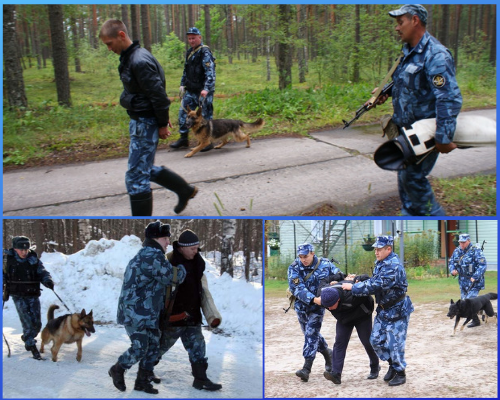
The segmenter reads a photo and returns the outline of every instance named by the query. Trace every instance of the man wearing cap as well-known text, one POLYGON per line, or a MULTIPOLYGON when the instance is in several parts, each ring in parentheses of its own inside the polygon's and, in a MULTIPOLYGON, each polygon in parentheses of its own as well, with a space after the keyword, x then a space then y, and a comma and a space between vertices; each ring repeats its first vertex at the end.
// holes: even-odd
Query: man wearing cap
MULTIPOLYGON (((208 361, 206 354, 206 345, 202 331, 202 301, 208 289, 207 279, 204 274, 205 268, 205 262, 200 253, 200 242, 198 236, 191 230, 187 229, 181 233, 177 241, 173 241, 173 251, 166 255, 174 266, 181 264, 185 267, 187 275, 185 281, 179 285, 175 298, 169 325, 166 330, 162 331, 160 346, 159 359, 180 339, 188 354, 194 380, 192 386, 200 390, 214 391, 222 389, 222 385, 213 382, 207 377, 208 361)), ((211 327, 216 328, 221 322, 220 314, 217 318, 208 321, 211 327)))
POLYGON ((304 359, 303 369, 296 371, 296 375, 303 381, 307 382, 317 352, 321 353, 325 359, 325 370, 330 373, 332 366, 332 352, 324 338, 320 333, 325 309, 313 301, 317 297, 321 286, 334 280, 339 281, 344 278, 344 274, 329 260, 315 255, 313 246, 308 243, 298 245, 297 252, 298 256, 288 268, 289 291, 296 297, 294 307, 300 326, 305 338, 302 352, 304 359))
MULTIPOLYGON (((459 245, 454 251, 449 261, 449 267, 450 273, 454 276, 459 275, 459 285, 462 299, 476 298, 481 290, 485 289, 485 283, 484 276, 487 266, 487 262, 481 249, 471 244, 470 234, 464 233, 459 235, 459 245)), ((467 327, 472 328, 480 325, 479 317, 475 315, 471 323, 467 327)))
MULTIPOLYGON (((170 147, 175 149, 180 148, 187 148, 189 145, 188 134, 189 128, 185 126, 187 115, 186 109, 189 105, 190 110, 195 110, 198 106, 202 107, 202 115, 204 119, 209 120, 213 119, 213 97, 215 89, 216 74, 215 71, 215 60, 209 47, 203 44, 201 33, 197 27, 190 27, 186 33, 188 42, 191 48, 186 52, 184 70, 180 85, 180 95, 182 103, 179 112, 179 122, 180 138, 176 142, 171 144, 170 147)), ((207 151, 213 149, 213 145, 210 144, 200 151, 207 151)))
POLYGON ((383 380, 388 382, 390 387, 406 383, 406 377, 405 370, 406 366, 405 355, 405 349, 406 337, 410 315, 414 310, 410 297, 406 295, 408 285, 405 270, 397 254, 393 252, 393 236, 378 236, 374 245, 376 259, 373 276, 367 280, 353 284, 349 283, 342 283, 343 290, 351 290, 354 296, 374 295, 378 305, 370 340, 372 346, 380 359, 389 363, 389 368, 383 380))
MULTIPOLYGON (((325 287, 321 290, 320 296, 316 297, 314 302, 328 309, 337 321, 335 342, 333 348, 333 363, 331 372, 325 371, 324 377, 336 384, 341 384, 341 376, 343 369, 347 349, 354 327, 356 328, 357 334, 370 360, 370 373, 366 379, 377 379, 380 369, 378 357, 370 343, 370 337, 372 330, 372 315, 374 308, 374 301, 372 296, 353 296, 351 291, 344 291, 340 283, 333 286, 325 287)), ((355 277, 353 281, 369 279, 367 275, 363 275, 362 278, 355 277)))
POLYGON ((9 295, 11 295, 13 300, 22 325, 23 333, 21 337, 25 344, 25 349, 32 352, 34 359, 41 360, 42 358, 36 346, 36 337, 41 329, 41 308, 39 298, 41 294, 40 283, 53 291, 54 285, 50 274, 44 267, 31 245, 30 238, 23 236, 15 236, 12 241, 13 245, 11 249, 7 250, 4 254, 3 281, 4 293, 4 302, 7 301, 9 295))
POLYGON ((178 214, 184 210, 189 200, 197 194, 197 188, 188 184, 183 178, 168 168, 153 166, 159 139, 165 139, 171 134, 168 128, 171 124, 169 120, 169 110, 170 102, 165 89, 166 85, 164 71, 160 64, 150 52, 140 46, 139 42, 130 40, 126 26, 120 20, 108 20, 103 24, 99 36, 103 43, 112 51, 120 56, 119 74, 124 88, 120 98, 120 105, 126 109, 130 119, 129 128, 130 138, 128 168, 125 179, 126 186, 130 201, 132 216, 151 216, 153 212, 153 198, 150 182, 154 182, 177 194, 179 201, 173 211, 178 214))
POLYGON ((396 19, 397 24, 395 29, 404 44, 402 50, 404 56, 392 76, 394 85, 390 94, 382 97, 377 104, 383 104, 391 95, 394 111, 391 121, 399 128, 410 129, 413 123, 423 119, 436 118, 436 132, 435 136, 436 150, 429 153, 418 163, 410 164, 404 169, 398 171, 398 185, 402 206, 402 215, 419 216, 438 216, 445 215, 445 211, 436 200, 430 184, 426 176, 430 173, 437 160, 439 153, 448 153, 457 147, 453 142, 457 119, 462 103, 462 96, 456 80, 454 61, 450 51, 426 31, 427 11, 421 4, 407 4, 396 10, 389 12, 390 16, 396 19))
MULTIPOLYGON (((163 306, 167 285, 171 283, 173 276, 173 267, 164 255, 169 242, 170 232, 170 225, 157 221, 148 224, 145 230, 145 238, 143 246, 126 267, 121 293, 118 302, 117 322, 125 326, 125 330, 131 341, 131 347, 120 356, 116 364, 112 366, 108 372, 112 379, 115 387, 121 391, 126 391, 124 373, 139 361, 139 368, 134 389, 152 394, 158 394, 158 390, 153 388, 150 382, 150 377, 153 373, 154 366, 158 356, 160 339, 159 318, 160 312, 163 306)), ((183 265, 178 265, 178 279, 181 283, 186 275, 183 265)))

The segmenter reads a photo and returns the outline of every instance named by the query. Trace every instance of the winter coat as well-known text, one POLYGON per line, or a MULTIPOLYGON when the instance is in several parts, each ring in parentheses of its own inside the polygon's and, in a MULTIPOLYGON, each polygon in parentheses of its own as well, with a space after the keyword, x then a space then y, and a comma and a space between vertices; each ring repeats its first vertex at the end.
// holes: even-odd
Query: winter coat
POLYGON ((170 101, 167 95, 166 90, 165 74, 160 64, 150 52, 140 46, 139 42, 134 41, 132 45, 122 52, 120 58, 120 64, 118 68, 120 76, 124 89, 120 98, 120 104, 125 108, 132 119, 136 119, 140 117, 150 118, 155 117, 159 127, 167 126, 169 121, 169 111, 170 101))
MULTIPOLYGON (((167 285, 171 284, 173 277, 172 265, 165 257, 165 253, 159 244, 155 241, 151 239, 145 239, 143 246, 126 267, 122 288, 118 303, 117 322, 123 325, 135 327, 139 330, 150 329, 159 329, 159 315, 164 305, 165 294, 167 285)), ((180 282, 182 282, 185 276, 184 269, 179 269, 178 276, 180 282)))

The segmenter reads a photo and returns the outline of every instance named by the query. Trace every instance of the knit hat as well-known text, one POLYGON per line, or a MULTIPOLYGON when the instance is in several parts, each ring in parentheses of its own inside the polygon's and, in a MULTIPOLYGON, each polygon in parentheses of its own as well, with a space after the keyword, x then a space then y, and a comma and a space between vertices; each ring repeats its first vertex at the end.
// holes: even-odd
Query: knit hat
POLYGON ((17 236, 13 238, 13 248, 16 249, 29 249, 31 246, 30 240, 28 237, 22 236, 17 236))
POLYGON ((328 308, 336 304, 340 297, 340 295, 337 289, 332 287, 326 287, 321 290, 321 305, 327 308, 328 308))
POLYGON ((159 221, 155 221, 157 222, 153 222, 149 223, 145 229, 145 237, 148 238, 154 238, 169 237, 171 236, 170 231, 170 225, 168 224, 163 224, 159 221))
POLYGON ((188 229, 184 231, 183 231, 179 237, 178 242, 179 246, 184 247, 188 247, 192 246, 199 245, 199 239, 197 235, 192 231, 188 229))

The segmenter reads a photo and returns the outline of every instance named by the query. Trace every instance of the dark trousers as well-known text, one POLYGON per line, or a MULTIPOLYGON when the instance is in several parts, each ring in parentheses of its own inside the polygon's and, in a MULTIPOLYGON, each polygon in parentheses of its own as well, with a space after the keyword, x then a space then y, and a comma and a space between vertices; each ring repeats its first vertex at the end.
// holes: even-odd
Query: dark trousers
POLYGON ((372 329, 372 321, 370 317, 360 322, 347 326, 338 321, 336 324, 336 336, 333 351, 333 364, 332 373, 342 373, 347 349, 354 326, 356 328, 359 338, 364 347, 367 354, 370 360, 370 369, 376 368, 379 364, 379 359, 372 346, 370 343, 370 337, 372 329))

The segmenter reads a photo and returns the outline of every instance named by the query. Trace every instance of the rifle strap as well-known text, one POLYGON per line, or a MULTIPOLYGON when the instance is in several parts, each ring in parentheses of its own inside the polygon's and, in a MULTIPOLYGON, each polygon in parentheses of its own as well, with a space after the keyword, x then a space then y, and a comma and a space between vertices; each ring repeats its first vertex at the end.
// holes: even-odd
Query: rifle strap
POLYGON ((170 302, 170 298, 172 290, 172 286, 175 285, 177 285, 178 281, 177 282, 178 269, 177 267, 173 267, 173 273, 172 284, 167 286, 167 291, 165 301, 165 308, 168 308, 170 302))
POLYGON ((304 278, 304 282, 306 282, 317 269, 321 261, 319 257, 318 256, 318 260, 313 270, 304 278))
POLYGON ((396 59, 393 65, 389 71, 380 83, 376 91, 370 99, 368 103, 373 104, 377 99, 380 95, 384 87, 387 83, 389 79, 392 75, 401 61, 401 60, 404 56, 404 52, 401 52, 400 56, 396 59))

